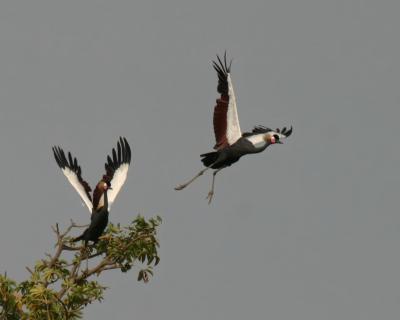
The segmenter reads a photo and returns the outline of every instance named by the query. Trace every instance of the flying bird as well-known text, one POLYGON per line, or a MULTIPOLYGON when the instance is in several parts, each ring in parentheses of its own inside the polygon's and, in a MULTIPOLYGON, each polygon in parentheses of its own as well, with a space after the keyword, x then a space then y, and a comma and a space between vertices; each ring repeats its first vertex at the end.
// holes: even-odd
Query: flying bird
POLYGON ((205 169, 202 170, 189 181, 175 187, 175 190, 182 190, 203 174, 210 169, 214 169, 212 179, 211 188, 207 196, 209 205, 213 199, 214 191, 215 177, 218 172, 236 162, 243 156, 249 154, 263 152, 269 145, 276 144, 282 144, 282 140, 290 136, 293 128, 288 129, 286 128, 273 130, 263 126, 257 126, 250 132, 246 132, 242 133, 239 122, 236 104, 236 100, 231 78, 231 60, 228 65, 225 52, 223 61, 217 54, 217 61, 213 61, 213 66, 218 76, 218 83, 217 90, 221 97, 216 100, 216 105, 214 109, 213 122, 216 143, 214 147, 216 151, 202 154, 200 156, 205 169))
POLYGON ((86 246, 89 240, 96 243, 106 227, 108 223, 108 217, 110 208, 121 188, 126 180, 129 167, 131 160, 131 150, 126 138, 120 138, 117 144, 117 149, 112 148, 112 157, 108 156, 105 165, 106 172, 97 184, 93 192, 93 198, 90 193, 91 191, 90 185, 82 178, 81 168, 78 164, 77 159, 72 156, 69 151, 67 157, 61 147, 55 146, 52 148, 56 162, 68 180, 78 193, 91 214, 91 222, 88 228, 78 237, 72 240, 75 241, 83 240, 86 246))

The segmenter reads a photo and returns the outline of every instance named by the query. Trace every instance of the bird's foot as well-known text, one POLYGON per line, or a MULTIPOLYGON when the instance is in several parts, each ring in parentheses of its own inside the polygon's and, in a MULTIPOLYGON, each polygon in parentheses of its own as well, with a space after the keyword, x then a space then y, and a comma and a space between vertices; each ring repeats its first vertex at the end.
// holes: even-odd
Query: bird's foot
POLYGON ((178 191, 183 189, 187 186, 185 184, 181 184, 181 185, 176 186, 174 189, 178 191))
POLYGON ((210 191, 207 196, 206 199, 208 199, 208 204, 211 204, 214 194, 214 192, 212 191, 210 191))

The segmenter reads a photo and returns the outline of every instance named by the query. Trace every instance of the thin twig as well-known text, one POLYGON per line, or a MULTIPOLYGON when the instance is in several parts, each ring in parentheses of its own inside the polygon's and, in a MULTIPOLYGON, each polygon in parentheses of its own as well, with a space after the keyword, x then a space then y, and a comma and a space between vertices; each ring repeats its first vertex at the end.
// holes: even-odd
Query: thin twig
POLYGON ((28 272, 33 276, 34 274, 34 272, 27 266, 25 267, 28 272))
POLYGON ((69 316, 69 312, 64 302, 56 295, 55 296, 55 297, 60 303, 64 309, 65 313, 65 317, 67 317, 64 319, 68 320, 70 318, 69 316))
MULTIPOLYGON (((71 269, 70 274, 69 280, 72 280, 74 283, 76 280, 77 273, 81 263, 81 256, 79 256, 79 260, 75 263, 73 268, 71 269)), ((57 296, 60 300, 61 299, 63 295, 67 292, 68 288, 67 287, 63 287, 58 293, 57 296)))

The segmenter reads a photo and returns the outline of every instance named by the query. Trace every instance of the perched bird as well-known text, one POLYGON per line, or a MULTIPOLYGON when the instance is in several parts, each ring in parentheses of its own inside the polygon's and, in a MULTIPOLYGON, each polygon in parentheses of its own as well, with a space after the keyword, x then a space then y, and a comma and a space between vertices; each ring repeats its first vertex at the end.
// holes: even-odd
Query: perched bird
POLYGON ((276 144, 281 144, 282 140, 290 136, 292 132, 292 126, 288 131, 287 128, 273 130, 263 126, 257 126, 250 132, 241 133, 241 130, 238 117, 235 96, 230 74, 232 60, 228 65, 225 52, 223 62, 217 54, 218 61, 213 61, 213 66, 217 73, 218 77, 218 84, 217 91, 221 94, 220 98, 216 100, 216 105, 214 109, 213 123, 216 142, 214 148, 216 151, 203 154, 200 154, 201 160, 206 168, 202 170, 189 181, 176 187, 175 190, 182 190, 209 169, 214 169, 211 188, 206 199, 211 203, 214 193, 215 176, 222 169, 231 165, 239 160, 243 156, 247 154, 258 153, 264 151, 269 145, 276 144))
POLYGON ((93 200, 90 194, 91 190, 90 186, 82 177, 81 172, 81 168, 78 164, 77 159, 72 157, 70 151, 67 158, 64 152, 60 147, 56 146, 52 148, 56 162, 69 181, 76 190, 91 213, 91 222, 89 227, 78 237, 72 241, 84 240, 86 246, 89 240, 96 243, 106 227, 108 223, 108 217, 110 208, 126 179, 131 159, 131 150, 129 144, 125 138, 120 137, 117 146, 117 151, 113 147, 112 154, 112 159, 109 155, 105 164, 106 172, 96 186, 93 192, 93 200))

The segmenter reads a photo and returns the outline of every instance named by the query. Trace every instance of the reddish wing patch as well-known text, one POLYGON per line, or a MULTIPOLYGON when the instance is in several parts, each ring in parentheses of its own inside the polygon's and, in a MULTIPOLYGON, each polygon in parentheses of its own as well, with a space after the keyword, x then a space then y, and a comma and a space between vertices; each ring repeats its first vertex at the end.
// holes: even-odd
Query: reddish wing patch
POLYGON ((216 141, 216 145, 215 143, 214 149, 219 150, 229 146, 228 140, 226 135, 227 127, 227 114, 229 102, 229 97, 225 95, 221 95, 221 98, 216 100, 217 105, 215 106, 213 120, 214 130, 216 141))
POLYGON ((218 82, 217 91, 221 94, 220 98, 216 100, 216 105, 214 109, 213 122, 215 136, 216 142, 214 149, 219 150, 229 146, 228 139, 226 135, 227 131, 227 113, 229 105, 229 97, 228 82, 227 78, 230 71, 231 65, 231 61, 228 65, 226 58, 226 51, 224 55, 224 58, 223 62, 217 54, 217 61, 213 61, 213 66, 218 76, 218 82))

